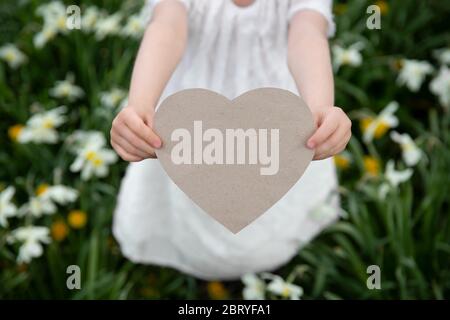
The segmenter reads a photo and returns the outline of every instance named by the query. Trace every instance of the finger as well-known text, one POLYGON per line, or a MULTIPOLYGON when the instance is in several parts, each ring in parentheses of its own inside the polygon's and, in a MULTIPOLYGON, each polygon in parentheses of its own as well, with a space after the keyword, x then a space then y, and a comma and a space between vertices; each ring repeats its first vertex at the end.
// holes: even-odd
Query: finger
POLYGON ((352 134, 349 132, 343 140, 336 148, 332 150, 332 155, 335 155, 340 153, 345 150, 347 145, 350 140, 352 134))
POLYGON ((340 130, 337 130, 324 142, 319 146, 315 149, 315 156, 320 157, 322 157, 327 154, 331 153, 332 150, 339 144, 340 144, 345 135, 346 134, 338 131, 340 130))
POLYGON ((323 122, 316 131, 310 139, 308 140, 307 145, 310 149, 316 148, 322 144, 325 141, 335 132, 338 127, 338 121, 334 119, 336 118, 334 117, 330 116, 326 118, 325 118, 323 122))
POLYGON ((150 147, 157 148, 161 147, 162 143, 160 139, 153 131, 150 127, 146 125, 142 119, 135 113, 127 113, 128 118, 125 122, 126 126, 138 136, 143 140, 148 143, 150 147))
POLYGON ((138 136, 133 133, 128 127, 124 126, 123 130, 117 131, 115 133, 122 138, 127 141, 135 147, 143 152, 148 155, 150 155, 154 153, 154 151, 152 147, 138 136))
POLYGON ((130 143, 122 137, 118 135, 114 135, 113 140, 113 141, 123 149, 129 154, 138 157, 142 158, 146 158, 150 155, 136 147, 130 143))
POLYGON ((321 158, 333 155, 339 146, 341 146, 344 142, 346 145, 347 141, 348 135, 351 135, 350 127, 346 125, 341 125, 325 142, 316 149, 316 156, 321 158))
POLYGON ((329 139, 331 140, 328 141, 319 148, 316 151, 314 158, 316 160, 324 159, 332 156, 339 153, 344 150, 351 136, 351 131, 346 131, 343 136, 339 133, 340 134, 336 133, 329 139))
POLYGON ((133 162, 137 162, 143 160, 142 158, 135 156, 130 154, 126 151, 120 146, 116 143, 115 142, 111 142, 112 145, 121 158, 126 161, 133 162))

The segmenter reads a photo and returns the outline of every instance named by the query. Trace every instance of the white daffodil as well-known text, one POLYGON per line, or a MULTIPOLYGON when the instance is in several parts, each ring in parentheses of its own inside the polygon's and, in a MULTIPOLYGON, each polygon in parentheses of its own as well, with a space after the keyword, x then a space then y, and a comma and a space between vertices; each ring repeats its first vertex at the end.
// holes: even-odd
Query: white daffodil
POLYGON ((54 214, 57 210, 56 204, 64 205, 68 203, 74 202, 78 197, 78 191, 70 187, 62 185, 58 185, 50 186, 44 184, 39 186, 37 190, 35 195, 30 198, 29 202, 23 205, 20 210, 21 215, 29 214, 36 218, 40 217, 45 214, 49 215, 54 214))
POLYGON ((39 49, 45 46, 45 44, 55 37, 57 33, 57 31, 55 28, 51 27, 44 26, 44 28, 34 36, 33 41, 34 46, 39 49))
POLYGON ((241 279, 245 286, 243 290, 243 296, 245 300, 263 300, 265 297, 265 289, 266 285, 264 281, 254 274, 247 274, 241 277, 241 279))
POLYGON ((28 213, 32 216, 38 218, 45 214, 48 215, 54 214, 57 210, 57 206, 51 199, 47 197, 34 196, 29 199, 29 202, 23 205, 20 210, 23 215, 28 213))
POLYGON ((81 23, 81 27, 82 31, 87 32, 91 32, 95 30, 95 26, 99 19, 103 16, 103 12, 101 12, 98 8, 94 6, 90 6, 84 11, 81 23))
POLYGON ((292 300, 299 300, 302 295, 303 295, 303 290, 300 286, 284 281, 281 277, 274 275, 272 275, 272 279, 270 283, 268 284, 267 289, 268 291, 280 296, 286 299, 288 298, 292 300))
POLYGON ((450 65, 450 48, 444 48, 436 51, 435 56, 441 64, 446 65, 450 65))
POLYGON ((117 88, 113 88, 112 90, 100 93, 100 97, 101 103, 105 106, 109 108, 114 108, 118 106, 126 97, 126 93, 124 90, 117 88))
POLYGON ((42 244, 47 244, 51 242, 49 235, 49 230, 47 227, 37 226, 28 226, 24 227, 21 227, 12 231, 12 232, 7 239, 9 243, 21 242, 22 244, 19 249, 19 252, 17 260, 18 263, 28 263, 34 258, 40 257, 43 252, 43 248, 42 244))
POLYGON ((399 75, 397 81, 399 85, 406 85, 410 91, 417 92, 420 88, 422 84, 425 79, 425 77, 433 72, 433 68, 431 64, 426 61, 410 60, 406 59, 402 60, 403 64, 399 75))
POLYGON ((134 38, 138 38, 142 37, 146 27, 146 21, 141 14, 137 14, 129 17, 125 26, 123 30, 122 29, 122 34, 125 36, 134 38))
POLYGON ((71 172, 81 172, 81 178, 84 180, 89 180, 92 176, 105 177, 109 171, 109 165, 117 161, 117 156, 115 152, 105 147, 106 141, 104 135, 98 132, 77 132, 74 136, 75 140, 85 137, 85 141, 75 141, 75 146, 74 150, 77 155, 75 160, 70 167, 71 172))
POLYGON ((52 200, 61 205, 64 205, 75 201, 78 197, 78 191, 70 187, 69 187, 62 185, 54 185, 49 187, 47 191, 43 193, 43 196, 49 197, 52 200))
POLYGON ((12 69, 16 69, 27 61, 27 58, 25 54, 21 51, 13 44, 6 44, 1 47, 0 48, 0 58, 4 60, 12 69))
POLYGON ((109 170, 108 166, 113 163, 117 162, 117 156, 115 152, 109 149, 104 148, 98 149, 92 149, 88 147, 80 153, 72 164, 70 168, 72 172, 81 172, 81 178, 84 180, 89 180, 93 175, 99 177, 104 177, 108 174, 109 170))
POLYGON ((27 143, 31 142, 38 143, 48 143, 52 144, 58 142, 58 133, 56 129, 66 121, 66 117, 63 115, 66 111, 66 106, 60 106, 60 107, 33 115, 27 122, 20 132, 17 138, 18 142, 23 143, 27 143))
POLYGON ((121 29, 121 22, 122 16, 118 13, 117 13, 115 14, 100 18, 96 24, 96 28, 95 34, 96 32, 96 39, 101 40, 107 36, 112 35, 118 35, 121 29))
POLYGON ((422 152, 420 148, 418 148, 411 136, 405 133, 401 134, 395 131, 393 131, 390 136, 393 141, 399 144, 402 150, 402 156, 405 163, 409 166, 415 166, 420 160, 422 156, 422 152))
POLYGON ((36 14, 43 18, 43 26, 42 30, 35 35, 33 41, 34 45, 38 48, 42 48, 46 43, 52 39, 59 33, 67 33, 68 31, 66 23, 67 20, 66 7, 62 2, 58 1, 53 1, 41 5, 36 9, 36 14))
POLYGON ((61 28, 65 26, 65 24, 61 23, 61 19, 60 21, 54 19, 59 17, 66 16, 66 6, 60 1, 49 1, 51 2, 44 3, 37 7, 36 12, 37 15, 42 17, 44 20, 54 24, 58 24, 61 28))
POLYGON ((4 227, 8 227, 8 223, 7 219, 13 217, 17 215, 17 208, 11 201, 13 197, 15 192, 15 188, 11 186, 10 186, 3 190, 0 194, 0 226, 4 227))
POLYGON ((364 130, 363 135, 363 139, 366 143, 372 141, 376 132, 380 127, 389 128, 395 128, 398 124, 398 118, 393 114, 398 110, 399 106, 397 102, 393 101, 388 104, 380 113, 377 117, 374 118, 364 130))
POLYGON ((397 188, 399 184, 408 181, 411 177, 414 171, 410 168, 403 170, 396 170, 395 165, 393 160, 389 160, 386 165, 386 168, 384 176, 386 182, 382 183, 379 189, 379 197, 384 200, 386 196, 390 190, 397 188))
POLYGON ((57 98, 62 98, 70 100, 68 101, 73 101, 84 96, 84 91, 79 87, 74 84, 74 79, 72 75, 68 75, 65 80, 60 81, 56 81, 56 82, 54 87, 50 89, 50 95, 57 98))
POLYGON ((316 206, 309 212, 309 216, 310 218, 319 222, 323 222, 326 223, 331 221, 335 219, 340 215, 345 215, 344 211, 338 208, 330 203, 325 202, 321 202, 323 203, 320 203, 316 206))
POLYGON ((341 66, 346 65, 356 67, 362 65, 362 56, 360 52, 364 47, 364 44, 361 42, 357 42, 347 48, 342 47, 338 45, 334 45, 332 48, 333 56, 333 60, 335 69, 338 70, 341 66))
POLYGON ((74 153, 79 153, 83 150, 88 147, 92 149, 99 149, 106 146, 106 139, 103 133, 99 131, 87 131, 77 130, 67 138, 66 142, 71 144, 71 148, 74 153))
POLYGON ((438 75, 431 81, 430 86, 430 91, 434 94, 438 96, 440 104, 447 109, 450 108, 450 69, 446 66, 441 66, 438 75))

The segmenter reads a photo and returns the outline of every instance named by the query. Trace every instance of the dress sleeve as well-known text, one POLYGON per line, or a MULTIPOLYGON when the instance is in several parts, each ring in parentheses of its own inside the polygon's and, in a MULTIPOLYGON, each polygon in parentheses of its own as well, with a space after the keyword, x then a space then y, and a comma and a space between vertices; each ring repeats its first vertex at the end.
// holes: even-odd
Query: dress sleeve
POLYGON ((326 19, 328 23, 328 33, 327 31, 329 37, 333 36, 335 32, 335 25, 332 12, 332 0, 291 0, 290 2, 288 16, 289 22, 296 13, 302 10, 308 9, 313 10, 323 15, 326 19))
MULTIPOLYGON (((165 0, 145 0, 145 5, 142 12, 144 19, 147 25, 149 23, 152 17, 154 8, 155 8, 157 4, 164 1, 165 0)), ((176 0, 182 3, 187 9, 188 10, 190 9, 191 3, 192 0, 176 0)))

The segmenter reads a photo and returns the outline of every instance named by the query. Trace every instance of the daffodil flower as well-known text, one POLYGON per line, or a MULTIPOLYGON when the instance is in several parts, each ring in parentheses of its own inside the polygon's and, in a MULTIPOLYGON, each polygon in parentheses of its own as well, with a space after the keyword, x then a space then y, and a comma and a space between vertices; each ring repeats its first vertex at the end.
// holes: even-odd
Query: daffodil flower
POLYGON ((71 138, 75 140, 75 146, 72 150, 78 155, 70 167, 71 172, 81 172, 81 178, 84 180, 89 180, 92 176, 105 177, 109 171, 109 165, 117 161, 117 156, 115 152, 105 147, 106 141, 103 134, 99 132, 79 132, 74 133, 76 134, 71 138))
POLYGON ((380 114, 373 119, 370 119, 369 123, 363 129, 363 140, 367 143, 372 141, 377 132, 381 128, 383 128, 383 132, 388 129, 396 127, 398 124, 398 118, 394 114, 397 110, 399 106, 397 102, 393 101, 386 106, 384 110, 382 110, 380 114))
POLYGON ((267 290, 272 293, 282 297, 282 298, 294 300, 299 300, 303 293, 303 289, 299 286, 285 281, 279 276, 270 274, 266 274, 266 277, 270 278, 271 282, 267 286, 267 290))
POLYGON ((74 202, 78 197, 78 191, 70 187, 59 185, 50 186, 46 185, 41 185, 37 190, 35 195, 31 196, 29 201, 20 208, 20 214, 22 215, 29 214, 34 217, 38 218, 45 214, 49 215, 54 214, 57 210, 56 204, 65 205, 69 203, 74 202))
POLYGON ((103 105, 109 108, 114 108, 118 106, 126 97, 126 91, 123 90, 118 88, 114 88, 109 91, 101 92, 100 95, 100 100, 102 104, 103 105))
POLYGON ((435 56, 440 63, 444 65, 450 65, 450 48, 445 48, 441 49, 437 50, 436 49, 435 56))
POLYGON ((353 161, 352 156, 348 151, 344 151, 334 156, 334 162, 337 167, 343 170, 347 169, 353 161))
POLYGON ((95 29, 95 35, 97 39, 97 40, 101 40, 107 36, 112 35, 118 35, 122 27, 121 24, 122 17, 123 16, 118 13, 104 17, 101 17, 96 24, 95 29))
POLYGON ((104 13, 100 11, 97 7, 93 6, 90 6, 84 11, 83 16, 81 23, 81 27, 82 31, 86 32, 90 32, 95 30, 95 26, 98 21, 104 14, 104 13))
POLYGON ((143 34, 145 30, 146 25, 146 21, 142 15, 137 14, 130 16, 127 20, 127 22, 124 28, 123 27, 122 35, 133 38, 140 38, 143 34))
POLYGON ((66 121, 64 114, 67 110, 65 106, 61 106, 48 111, 47 111, 33 115, 27 122, 25 126, 19 132, 17 137, 17 141, 21 143, 27 143, 31 142, 38 143, 46 143, 53 144, 58 141, 58 133, 56 129, 66 121))
POLYGON ((425 77, 433 72, 433 68, 431 64, 426 61, 411 60, 404 59, 402 62, 402 67, 399 75, 397 81, 399 85, 405 85, 410 91, 417 92, 420 88, 422 84, 425 79, 425 77))
POLYGON ((0 59, 4 60, 12 69, 15 69, 24 64, 27 60, 27 56, 14 45, 12 44, 5 44, 4 46, 0 47, 0 59))
POLYGON ((33 39, 33 42, 36 48, 40 48, 44 47, 47 42, 51 40, 59 33, 67 33, 68 31, 66 24, 67 18, 66 10, 66 6, 60 1, 53 1, 41 5, 36 9, 36 14, 42 17, 44 21, 42 30, 35 35, 33 39))
POLYGON ((47 244, 51 242, 49 234, 49 230, 47 227, 39 226, 25 226, 13 230, 11 234, 7 238, 7 242, 12 243, 18 242, 22 243, 19 249, 19 252, 17 260, 18 263, 28 263, 34 258, 40 257, 43 252, 43 248, 42 244, 47 244))
POLYGON ((263 300, 265 297, 265 291, 266 285, 264 281, 260 279, 257 275, 253 274, 245 274, 241 279, 245 286, 243 290, 243 298, 246 300, 263 300))
POLYGON ((84 91, 79 87, 74 84, 74 80, 73 76, 69 74, 66 78, 65 80, 59 81, 56 82, 54 87, 50 89, 50 95, 56 98, 62 98, 66 99, 70 101, 73 101, 84 96, 84 91))
POLYGON ((364 44, 361 42, 357 42, 347 48, 337 45, 332 46, 333 57, 333 61, 336 72, 342 65, 347 65, 355 67, 362 65, 362 56, 360 52, 364 47, 364 44))
POLYGON ((434 94, 438 96, 440 104, 448 110, 450 107, 450 69, 446 66, 441 66, 438 74, 430 83, 430 91, 434 94))
POLYGON ((4 227, 8 227, 8 223, 7 219, 13 217, 17 215, 17 208, 12 201, 11 201, 13 197, 15 192, 15 188, 11 186, 9 186, 4 190, 0 192, 0 226, 4 227))
POLYGON ((419 162, 422 157, 422 152, 420 148, 418 148, 411 136, 405 133, 401 134, 395 131, 391 132, 391 139, 400 145, 402 150, 402 156, 405 163, 409 166, 415 166, 419 162))
POLYGON ((414 171, 410 168, 403 170, 396 170, 395 165, 393 160, 389 160, 386 165, 386 168, 385 172, 384 177, 386 181, 382 183, 379 189, 379 195, 380 199, 385 199, 390 190, 397 188, 399 184, 408 181, 411 177, 414 171))

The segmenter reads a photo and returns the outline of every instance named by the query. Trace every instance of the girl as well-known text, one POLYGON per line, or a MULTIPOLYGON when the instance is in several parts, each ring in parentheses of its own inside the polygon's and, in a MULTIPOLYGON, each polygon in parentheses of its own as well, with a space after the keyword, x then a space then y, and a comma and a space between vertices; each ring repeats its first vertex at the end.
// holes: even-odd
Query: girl
POLYGON ((203 279, 235 279, 246 273, 265 271, 277 268, 291 259, 300 247, 336 218, 339 210, 337 200, 333 204, 334 212, 325 219, 314 218, 310 211, 326 201, 337 186, 334 164, 331 157, 344 149, 351 136, 351 122, 341 109, 333 106, 334 99, 333 78, 327 37, 334 32, 330 0, 148 0, 147 7, 152 17, 144 36, 136 59, 131 82, 128 105, 117 116, 113 122, 111 132, 111 145, 124 160, 132 162, 122 183, 115 215, 113 230, 124 255, 133 261, 169 266, 203 279), (160 99, 185 88, 207 88, 218 92, 231 99, 249 90, 260 87, 278 87, 299 93, 309 106, 315 118, 317 129, 307 143, 308 147, 315 150, 315 158, 298 183, 277 203, 263 215, 236 235, 231 233, 195 205, 168 177, 155 157, 154 149, 163 143, 152 129, 154 111, 160 99))

